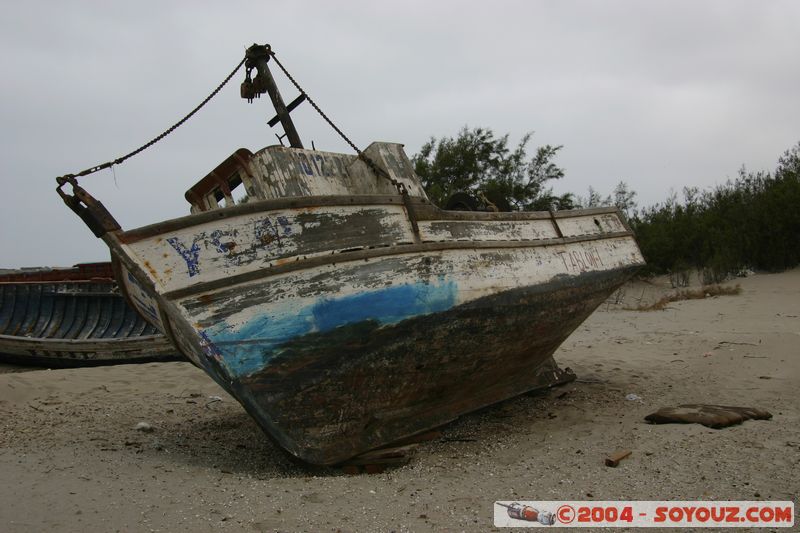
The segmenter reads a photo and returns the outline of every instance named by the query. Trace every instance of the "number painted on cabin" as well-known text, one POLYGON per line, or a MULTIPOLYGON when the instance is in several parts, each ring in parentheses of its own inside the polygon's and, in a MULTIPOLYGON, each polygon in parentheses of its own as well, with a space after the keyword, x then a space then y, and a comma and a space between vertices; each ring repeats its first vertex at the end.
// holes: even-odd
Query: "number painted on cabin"
POLYGON ((347 162, 341 157, 336 157, 330 154, 308 153, 300 152, 298 153, 287 153, 273 154, 273 157, 280 158, 290 159, 299 171, 300 173, 308 176, 325 177, 336 175, 344 176, 348 175, 348 167, 347 162))
POLYGON ((309 176, 321 176, 328 177, 333 175, 336 170, 338 170, 338 174, 346 174, 346 168, 340 158, 325 157, 320 154, 310 154, 300 153, 295 155, 299 169, 303 173, 309 176), (338 167, 333 172, 331 171, 335 164, 338 167))

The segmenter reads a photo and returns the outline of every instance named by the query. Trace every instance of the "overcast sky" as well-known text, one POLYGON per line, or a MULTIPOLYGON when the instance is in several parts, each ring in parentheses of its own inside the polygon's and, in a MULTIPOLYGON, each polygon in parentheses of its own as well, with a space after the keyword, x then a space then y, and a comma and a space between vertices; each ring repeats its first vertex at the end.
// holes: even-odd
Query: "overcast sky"
MULTIPOLYGON (((193 108, 227 75, 252 42, 270 43, 288 69, 332 118, 362 148, 374 140, 403 142, 410 156, 431 136, 455 135, 463 125, 488 127, 517 141, 527 131, 535 131, 530 150, 541 144, 564 144, 556 162, 567 171, 555 190, 585 195, 588 185, 607 195, 621 179, 637 191, 640 206, 658 202, 687 185, 709 187, 736 176, 739 167, 773 170, 778 156, 800 140, 800 1, 496 1, 306 2, 297 1, 217 2, 14 2, 3 0, 0 21, 0 101, 3 201, 0 210, 0 267, 63 265, 108 259, 107 249, 56 196, 54 177, 121 156, 152 138, 193 108)), ((128 229, 188 213, 182 193, 240 146, 256 150, 277 141, 264 121, 274 115, 265 97, 249 105, 239 98, 240 75, 188 124, 151 149, 115 168, 83 179, 82 183, 128 229)), ((293 114, 304 142, 326 150, 349 151, 306 103, 293 114)), ((297 95, 275 71, 287 103, 297 95)))

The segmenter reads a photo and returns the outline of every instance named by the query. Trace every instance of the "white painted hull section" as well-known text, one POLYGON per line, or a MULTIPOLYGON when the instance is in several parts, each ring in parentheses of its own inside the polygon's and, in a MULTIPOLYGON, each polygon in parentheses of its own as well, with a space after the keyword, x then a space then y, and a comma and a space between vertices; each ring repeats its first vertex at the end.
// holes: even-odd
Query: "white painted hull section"
POLYGON ((186 320, 205 341, 205 356, 212 355, 231 377, 239 377, 261 369, 269 362, 272 352, 294 337, 320 332, 345 324, 337 316, 354 314, 359 319, 373 318, 383 324, 391 324, 410 317, 439 312, 489 296, 520 288, 545 285, 558 278, 576 277, 582 274, 624 270, 641 262, 638 249, 630 237, 539 247, 502 249, 458 249, 427 253, 392 255, 364 261, 338 263, 274 276, 175 301, 186 320), (391 304, 399 292, 413 291, 417 305, 402 302, 397 309, 391 304), (367 308, 368 304, 354 298, 365 295, 381 303, 381 308, 367 308), (351 309, 350 300, 364 307, 363 313, 351 309))

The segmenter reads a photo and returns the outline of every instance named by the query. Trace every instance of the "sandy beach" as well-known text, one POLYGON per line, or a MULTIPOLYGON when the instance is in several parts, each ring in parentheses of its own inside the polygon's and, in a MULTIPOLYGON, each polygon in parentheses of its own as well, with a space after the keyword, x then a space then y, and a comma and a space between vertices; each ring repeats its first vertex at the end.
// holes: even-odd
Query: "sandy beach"
POLYGON ((781 274, 758 274, 731 282, 741 284, 742 294, 674 302, 661 311, 645 312, 625 309, 670 291, 667 281, 632 283, 596 311, 558 350, 555 360, 577 372, 578 381, 541 394, 521 396, 464 417, 443 429, 441 438, 421 444, 410 464, 378 474, 346 475, 339 470, 296 465, 270 443, 241 407, 203 373, 186 362, 59 370, 24 371, 4 366, 0 380, 0 529, 5 532, 76 531, 491 531, 494 500, 695 500, 797 500, 800 478, 800 268, 781 274), (758 407, 774 414, 770 421, 751 421, 718 431, 698 425, 649 425, 642 418, 661 407, 688 403, 706 403, 758 407), (620 447, 633 451, 616 469, 604 466, 603 458, 620 447), (136 430, 140 421, 151 425, 152 431, 136 430))

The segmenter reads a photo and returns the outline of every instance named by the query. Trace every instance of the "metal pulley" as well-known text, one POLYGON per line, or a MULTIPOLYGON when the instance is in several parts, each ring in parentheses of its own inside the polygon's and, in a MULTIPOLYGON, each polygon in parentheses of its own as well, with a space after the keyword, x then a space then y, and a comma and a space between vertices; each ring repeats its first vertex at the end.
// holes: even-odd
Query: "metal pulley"
POLYGON ((247 100, 249 104, 252 103, 253 99, 260 97, 260 93, 256 92, 255 87, 251 78, 250 70, 248 67, 246 74, 245 80, 241 84, 240 89, 240 93, 242 98, 247 100))
POLYGON ((245 79, 242 83, 240 89, 241 97, 248 100, 251 104, 254 98, 260 98, 260 95, 268 92, 274 83, 267 67, 267 64, 271 56, 271 50, 270 45, 259 45, 255 44, 246 50, 245 60, 246 74, 245 79), (253 69, 257 69, 255 78, 250 77, 253 69))

